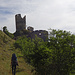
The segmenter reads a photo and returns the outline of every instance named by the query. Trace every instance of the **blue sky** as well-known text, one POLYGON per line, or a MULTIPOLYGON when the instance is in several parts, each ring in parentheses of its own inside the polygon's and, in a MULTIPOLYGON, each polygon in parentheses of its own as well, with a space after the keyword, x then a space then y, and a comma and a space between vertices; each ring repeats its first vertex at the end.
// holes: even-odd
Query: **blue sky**
POLYGON ((75 0, 0 0, 0 30, 3 26, 7 26, 7 28, 9 31, 13 33, 13 31, 14 33, 16 29, 15 26, 16 28, 15 23, 15 15, 17 14, 21 14, 23 18, 26 14, 26 22, 27 26, 31 26, 34 27, 35 30, 48 30, 50 28, 55 29, 59 29, 69 31, 73 33, 75 33, 75 0))

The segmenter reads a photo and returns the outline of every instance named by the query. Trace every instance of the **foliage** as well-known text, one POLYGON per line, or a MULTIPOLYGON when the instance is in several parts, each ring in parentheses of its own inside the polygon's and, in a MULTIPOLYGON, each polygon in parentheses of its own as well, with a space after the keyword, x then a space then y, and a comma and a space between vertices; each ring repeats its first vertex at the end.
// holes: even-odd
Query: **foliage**
POLYGON ((49 40, 48 42, 45 42, 41 39, 37 37, 33 40, 32 38, 32 40, 29 38, 27 38, 24 36, 16 40, 15 44, 14 44, 16 48, 19 48, 22 52, 24 56, 25 60, 27 60, 27 62, 34 66, 36 73, 36 75, 69 75, 72 70, 73 72, 75 65, 75 35, 73 35, 69 32, 64 31, 60 30, 56 31, 57 30, 52 30, 52 32, 50 34, 52 35, 49 40))
POLYGON ((30 54, 33 47, 33 42, 32 44, 31 40, 28 40, 30 39, 25 37, 27 36, 22 36, 24 37, 21 37, 16 41, 14 45, 15 45, 16 48, 20 48, 20 50, 21 50, 23 54, 26 54, 23 56, 27 57, 29 54, 29 52, 30 54))
POLYGON ((22 52, 26 61, 27 58, 27 62, 34 66, 37 73, 38 74, 39 72, 39 75, 41 74, 44 75, 45 72, 44 72, 46 68, 45 66, 48 62, 47 56, 48 57, 49 57, 48 53, 49 55, 49 49, 46 48, 45 45, 44 41, 41 39, 36 37, 35 40, 31 40, 31 39, 24 37, 19 38, 17 41, 16 41, 14 45, 15 45, 16 48, 20 48, 20 49, 22 52), (41 71, 42 71, 42 72, 41 73, 41 71))
POLYGON ((75 35, 73 35, 69 32, 64 31, 60 30, 56 31, 57 30, 52 30, 51 34, 52 33, 53 33, 53 37, 50 37, 49 41, 51 42, 48 42, 48 48, 51 49, 52 49, 52 63, 55 67, 55 70, 53 70, 54 73, 55 71, 57 75, 69 75, 72 70, 74 69, 75 65, 75 53, 74 55, 75 51, 75 43, 74 45, 75 41, 75 35))
POLYGON ((8 31, 6 26, 3 27, 3 32, 9 36, 9 37, 14 38, 14 35, 8 31))
POLYGON ((14 34, 15 37, 19 36, 28 35, 29 33, 29 31, 24 29, 25 30, 18 31, 17 30, 14 34))

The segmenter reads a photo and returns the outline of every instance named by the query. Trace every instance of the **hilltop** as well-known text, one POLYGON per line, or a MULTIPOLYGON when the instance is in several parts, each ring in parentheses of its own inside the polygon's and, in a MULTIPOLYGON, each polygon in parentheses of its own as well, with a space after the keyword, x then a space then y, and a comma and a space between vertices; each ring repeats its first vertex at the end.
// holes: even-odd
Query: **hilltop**
POLYGON ((12 75, 11 72, 11 65, 10 67, 12 53, 16 53, 19 65, 17 68, 17 70, 16 75, 32 75, 31 70, 32 67, 26 63, 25 62, 23 58, 22 59, 22 55, 20 51, 19 50, 15 50, 14 46, 13 45, 15 41, 16 40, 14 40, 9 37, 4 33, 1 31, 0 32, 0 75, 12 75))

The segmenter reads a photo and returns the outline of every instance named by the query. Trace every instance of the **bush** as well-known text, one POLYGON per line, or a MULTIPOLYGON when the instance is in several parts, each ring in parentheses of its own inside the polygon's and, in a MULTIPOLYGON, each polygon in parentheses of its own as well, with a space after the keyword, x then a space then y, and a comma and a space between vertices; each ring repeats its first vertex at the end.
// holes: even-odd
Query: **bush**
POLYGON ((49 42, 45 42, 41 39, 37 37, 33 40, 29 39, 31 38, 22 37, 17 40, 16 39, 15 46, 16 47, 20 48, 20 49, 22 52, 26 61, 32 65, 35 69, 37 75, 70 75, 70 73, 73 69, 74 71, 75 63, 75 35, 70 34, 70 32, 68 32, 60 30, 56 31, 57 30, 54 30, 50 33, 54 36, 50 37, 49 42))

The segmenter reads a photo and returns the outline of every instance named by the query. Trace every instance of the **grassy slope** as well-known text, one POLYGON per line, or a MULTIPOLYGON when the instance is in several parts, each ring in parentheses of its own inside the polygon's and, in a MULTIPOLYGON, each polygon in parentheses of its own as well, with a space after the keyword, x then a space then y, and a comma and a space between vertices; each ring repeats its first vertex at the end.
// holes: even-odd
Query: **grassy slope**
POLYGON ((1 31, 0 32, 0 75, 12 75, 11 72, 11 65, 10 67, 12 53, 16 53, 18 60, 19 66, 17 66, 17 70, 16 75, 32 75, 31 70, 31 66, 24 62, 24 59, 22 58, 22 54, 17 50, 14 49, 13 44, 15 41, 10 38, 1 31))

